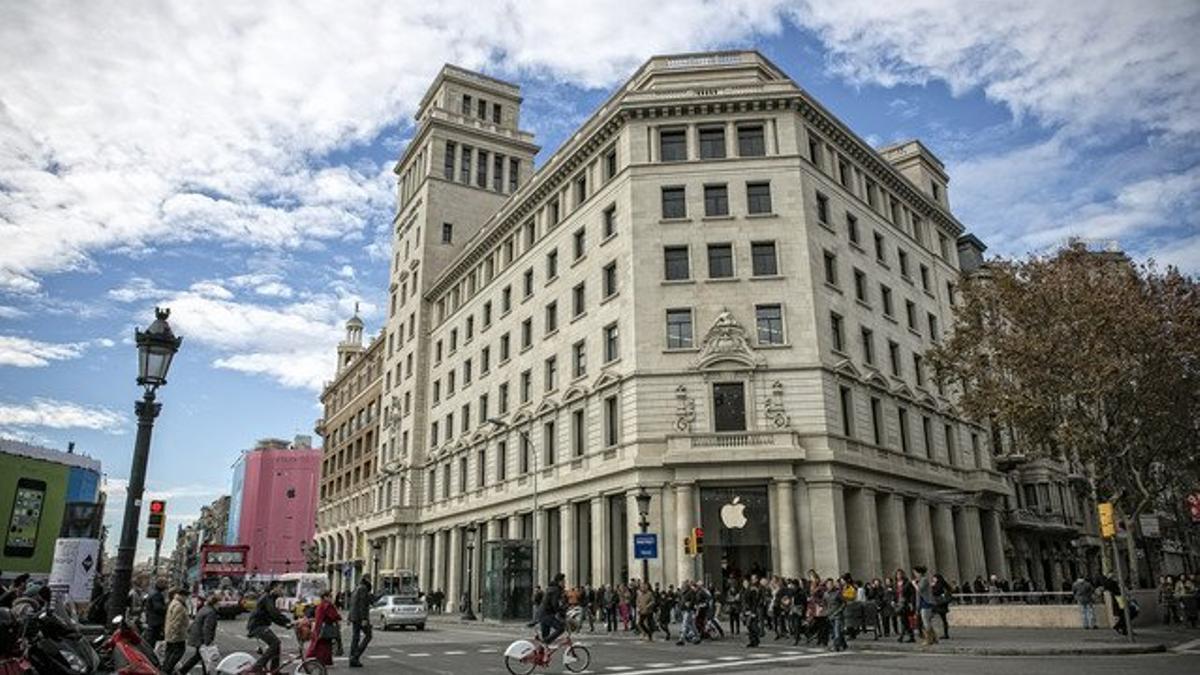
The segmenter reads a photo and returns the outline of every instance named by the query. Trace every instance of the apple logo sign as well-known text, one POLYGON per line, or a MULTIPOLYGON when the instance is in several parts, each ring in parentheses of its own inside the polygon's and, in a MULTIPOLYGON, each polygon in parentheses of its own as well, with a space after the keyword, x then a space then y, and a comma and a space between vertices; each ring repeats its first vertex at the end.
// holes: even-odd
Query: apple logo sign
POLYGON ((745 514, 745 505, 740 503, 740 497, 734 497, 730 503, 723 506, 720 511, 720 517, 724 526, 729 529, 741 529, 746 525, 747 521, 745 514))

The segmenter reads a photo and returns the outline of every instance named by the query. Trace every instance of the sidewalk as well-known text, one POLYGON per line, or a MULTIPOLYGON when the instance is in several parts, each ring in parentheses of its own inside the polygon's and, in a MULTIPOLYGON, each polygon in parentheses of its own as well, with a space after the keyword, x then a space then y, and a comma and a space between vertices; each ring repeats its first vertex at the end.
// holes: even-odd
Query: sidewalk
POLYGON ((898 643, 895 635, 874 640, 870 633, 850 642, 850 651, 871 651, 959 654, 993 656, 1129 655, 1163 652, 1173 646, 1200 638, 1200 631, 1178 630, 1158 627, 1139 629, 1133 642, 1109 629, 1086 630, 1080 629, 1039 629, 966 627, 958 629, 951 625, 950 640, 942 640, 930 647, 921 647, 919 643, 898 643))

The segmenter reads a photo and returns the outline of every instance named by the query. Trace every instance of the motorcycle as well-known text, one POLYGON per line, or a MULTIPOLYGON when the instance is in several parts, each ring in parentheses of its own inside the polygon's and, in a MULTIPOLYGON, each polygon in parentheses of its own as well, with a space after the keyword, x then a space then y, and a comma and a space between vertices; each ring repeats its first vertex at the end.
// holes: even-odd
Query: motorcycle
POLYGON ((100 660, 94 649, 80 632, 78 626, 70 617, 49 608, 42 608, 35 614, 28 614, 22 627, 23 659, 33 671, 42 675, 93 675, 99 668, 100 660))
POLYGON ((119 615, 111 621, 112 634, 98 637, 94 643, 100 656, 102 670, 120 675, 160 675, 159 663, 153 649, 127 621, 124 616, 119 615))

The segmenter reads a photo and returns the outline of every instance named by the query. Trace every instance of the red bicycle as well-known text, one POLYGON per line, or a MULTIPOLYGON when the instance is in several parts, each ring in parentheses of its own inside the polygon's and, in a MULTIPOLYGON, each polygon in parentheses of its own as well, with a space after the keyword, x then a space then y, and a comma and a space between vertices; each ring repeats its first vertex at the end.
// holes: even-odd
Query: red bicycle
POLYGON ((548 668, 556 652, 563 651, 563 665, 570 672, 577 673, 586 670, 590 664, 590 652, 584 645, 575 643, 571 637, 571 633, 567 631, 550 645, 545 645, 536 637, 531 640, 517 640, 507 648, 504 655, 506 668, 513 675, 529 675, 537 667, 548 668))

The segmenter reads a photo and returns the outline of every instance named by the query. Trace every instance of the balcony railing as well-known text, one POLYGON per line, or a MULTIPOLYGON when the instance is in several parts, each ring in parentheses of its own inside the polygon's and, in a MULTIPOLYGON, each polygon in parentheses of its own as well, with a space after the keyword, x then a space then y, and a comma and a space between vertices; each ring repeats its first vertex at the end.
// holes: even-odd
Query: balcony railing
POLYGON ((1040 512, 1024 508, 1019 508, 1008 511, 1007 518, 1009 526, 1028 529, 1060 531, 1077 529, 1075 524, 1069 522, 1064 514, 1060 512, 1040 512))
POLYGON ((719 456, 723 459, 734 459, 725 455, 719 455, 716 451, 736 449, 747 449, 774 454, 773 451, 793 453, 802 449, 795 433, 789 430, 770 430, 762 431, 751 431, 719 432, 706 432, 681 435, 672 435, 667 437, 667 455, 692 455, 697 454, 719 456))

